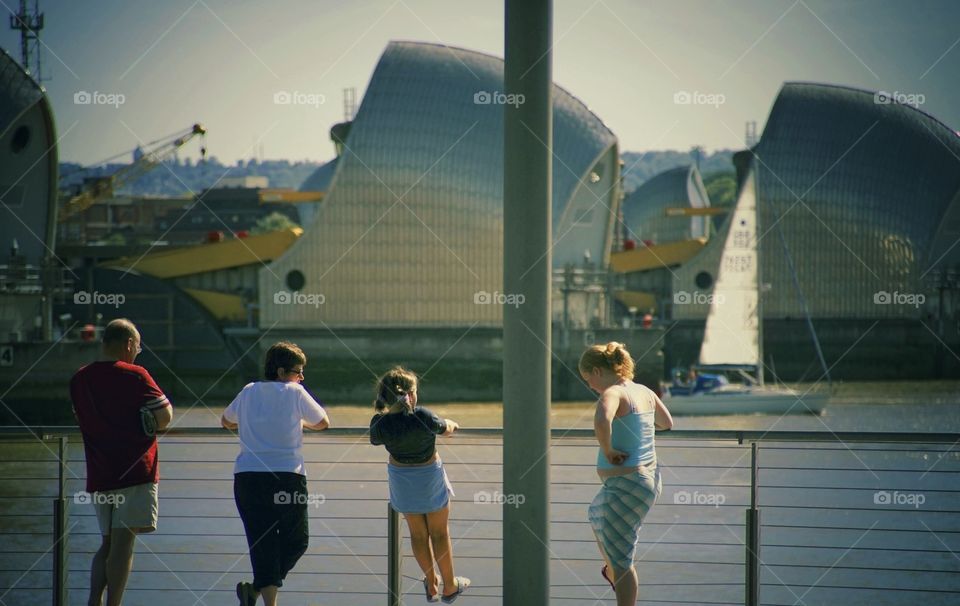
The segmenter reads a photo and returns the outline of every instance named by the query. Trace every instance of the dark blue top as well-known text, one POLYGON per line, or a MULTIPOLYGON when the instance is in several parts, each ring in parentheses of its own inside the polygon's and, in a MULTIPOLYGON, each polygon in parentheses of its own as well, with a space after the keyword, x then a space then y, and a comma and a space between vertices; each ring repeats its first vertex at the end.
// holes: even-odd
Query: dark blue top
POLYGON ((398 463, 413 464, 428 462, 435 452, 435 438, 446 431, 446 423, 429 409, 417 406, 412 412, 407 411, 374 415, 370 422, 370 440, 373 445, 384 445, 389 453, 398 463))

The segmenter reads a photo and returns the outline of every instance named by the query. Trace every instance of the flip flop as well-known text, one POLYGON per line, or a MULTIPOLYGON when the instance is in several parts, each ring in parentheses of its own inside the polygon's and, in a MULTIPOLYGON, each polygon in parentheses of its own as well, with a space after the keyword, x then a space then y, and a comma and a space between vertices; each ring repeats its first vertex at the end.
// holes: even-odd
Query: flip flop
POLYGON ((257 600, 257 596, 252 584, 244 582, 239 582, 236 587, 236 591, 237 597, 241 606, 255 606, 257 600))
POLYGON ((444 603, 452 603, 469 587, 471 583, 470 579, 457 576, 455 580, 457 584, 457 591, 453 594, 441 596, 441 601, 444 603))
POLYGON ((608 572, 609 568, 605 563, 601 570, 601 574, 606 581, 611 585, 611 589, 615 590, 614 581, 608 576, 608 572))
POLYGON ((423 577, 421 580, 424 586, 426 601, 430 603, 434 603, 439 601, 439 594, 435 594, 431 595, 429 590, 426 577, 423 577))

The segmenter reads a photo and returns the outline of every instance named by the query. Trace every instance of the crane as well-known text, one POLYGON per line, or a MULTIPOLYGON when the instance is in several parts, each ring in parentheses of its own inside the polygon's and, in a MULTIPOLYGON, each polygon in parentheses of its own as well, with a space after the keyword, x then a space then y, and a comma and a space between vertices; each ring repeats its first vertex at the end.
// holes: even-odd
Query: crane
MULTIPOLYGON (((207 131, 201 124, 194 124, 190 128, 138 147, 134 154, 134 161, 110 175, 86 178, 78 191, 68 199, 60 208, 58 222, 63 222, 90 207, 102 199, 112 196, 115 190, 134 181, 157 166, 181 147, 198 135, 202 138, 207 131)), ((205 144, 200 144, 201 160, 205 159, 206 151, 205 144)))

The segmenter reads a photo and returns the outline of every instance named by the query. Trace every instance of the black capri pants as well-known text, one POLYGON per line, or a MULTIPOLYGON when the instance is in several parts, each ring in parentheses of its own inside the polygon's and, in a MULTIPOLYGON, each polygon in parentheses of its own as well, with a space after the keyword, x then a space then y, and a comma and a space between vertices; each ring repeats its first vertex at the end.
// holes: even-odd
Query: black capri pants
POLYGON ((308 546, 309 537, 307 507, 308 498, 306 476, 288 472, 241 472, 234 475, 234 496, 238 511, 244 525, 254 575, 253 588, 258 591, 267 586, 281 587, 286 576, 305 552, 308 546))

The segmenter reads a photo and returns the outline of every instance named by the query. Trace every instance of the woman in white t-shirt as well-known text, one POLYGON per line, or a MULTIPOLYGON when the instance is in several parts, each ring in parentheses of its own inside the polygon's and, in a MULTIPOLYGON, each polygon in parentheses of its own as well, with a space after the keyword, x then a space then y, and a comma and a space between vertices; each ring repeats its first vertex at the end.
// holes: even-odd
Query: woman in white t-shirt
POLYGON ((225 428, 238 431, 242 447, 234 467, 234 497, 245 530, 254 574, 253 583, 239 582, 236 589, 241 606, 253 606, 261 595, 266 606, 275 606, 278 590, 287 574, 306 551, 309 538, 307 508, 309 500, 302 449, 302 429, 323 430, 329 426, 327 414, 301 384, 306 357, 300 347, 288 342, 277 342, 267 351, 265 363, 265 380, 246 385, 224 412, 220 421, 225 428))

